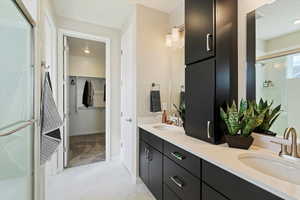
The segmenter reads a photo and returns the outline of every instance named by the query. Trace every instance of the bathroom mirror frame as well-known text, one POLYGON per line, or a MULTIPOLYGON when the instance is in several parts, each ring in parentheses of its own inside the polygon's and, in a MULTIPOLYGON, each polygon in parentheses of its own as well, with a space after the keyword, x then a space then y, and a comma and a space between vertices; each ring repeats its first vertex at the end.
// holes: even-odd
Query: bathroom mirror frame
POLYGON ((255 10, 247 14, 247 30, 246 34, 247 34, 246 40, 247 46, 247 54, 246 59, 247 67, 246 88, 246 96, 247 100, 256 100, 256 71, 255 67, 256 61, 256 12, 255 10))

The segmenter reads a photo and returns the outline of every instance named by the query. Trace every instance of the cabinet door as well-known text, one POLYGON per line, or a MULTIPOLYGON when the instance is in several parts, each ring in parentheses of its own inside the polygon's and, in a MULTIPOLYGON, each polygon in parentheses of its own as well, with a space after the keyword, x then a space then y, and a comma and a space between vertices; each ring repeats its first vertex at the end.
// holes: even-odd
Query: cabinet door
POLYGON ((172 191, 171 190, 167 185, 164 185, 164 200, 182 200, 172 191))
POLYGON ((162 200, 163 198, 163 155, 158 151, 151 147, 150 146, 149 161, 149 188, 152 193, 156 198, 158 200, 162 200))
POLYGON ((208 186, 206 184, 202 183, 202 200, 226 200, 228 199, 224 197, 220 194, 208 186))
POLYGON ((144 142, 140 140, 140 144, 139 161, 139 171, 140 177, 144 183, 148 186, 148 176, 149 178, 148 169, 149 164, 148 160, 148 156, 149 146, 144 142))
POLYGON ((215 16, 214 12, 215 8, 215 0, 186 0, 185 7, 185 27, 186 31, 185 36, 186 36, 185 41, 186 64, 190 64, 213 56, 215 55, 215 35, 214 31, 215 23, 215 16))
POLYGON ((213 126, 215 107, 215 59, 211 59, 205 61, 187 66, 186 71, 186 120, 185 124, 186 134, 190 136, 194 137, 210 142, 214 142, 213 137, 213 126))

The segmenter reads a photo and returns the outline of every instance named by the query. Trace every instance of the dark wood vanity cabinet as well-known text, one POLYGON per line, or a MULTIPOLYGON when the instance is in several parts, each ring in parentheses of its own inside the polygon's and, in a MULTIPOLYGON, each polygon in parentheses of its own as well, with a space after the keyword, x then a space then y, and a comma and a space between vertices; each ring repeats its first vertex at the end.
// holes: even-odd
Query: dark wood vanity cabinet
POLYGON ((186 35, 185 44, 185 56, 186 54, 185 60, 186 64, 194 63, 207 58, 215 56, 215 17, 214 12, 215 14, 215 0, 185 0, 185 10, 186 8, 185 17, 185 31, 186 35))
POLYGON ((186 0, 185 7, 185 22, 186 26, 185 39, 186 76, 185 77, 186 95, 185 99, 186 107, 186 121, 185 125, 187 135, 213 143, 223 143, 223 130, 219 114, 219 108, 227 103, 238 99, 237 37, 237 0, 186 0))
MULTIPOLYGON (((158 200, 163 200, 163 157, 162 153, 157 150, 152 145, 153 140, 148 140, 144 141, 143 139, 140 139, 139 165, 139 171, 140 177, 145 184, 151 192, 156 198, 158 200), (150 144, 148 143, 146 142, 150 142, 150 144)), ((150 138, 155 138, 155 141, 161 140, 155 136, 149 135, 150 138)), ((142 132, 145 134, 144 130, 142 132)))
POLYGON ((214 143, 217 138, 213 137, 214 131, 214 124, 215 120, 214 116, 216 107, 215 106, 215 58, 204 61, 196 63, 191 65, 186 68, 185 78, 186 82, 185 86, 186 88, 186 115, 185 130, 188 135, 199 139, 214 143))
POLYGON ((140 177, 145 184, 157 200, 242 200, 252 200, 256 199, 267 200, 284 200, 247 181, 223 169, 192 154, 140 128, 140 144, 139 163, 140 177))
MULTIPOLYGON (((256 199, 269 200, 284 200, 280 198, 249 182, 236 176, 231 173, 216 166, 208 162, 203 160, 202 163, 202 178, 203 182, 208 185, 212 188, 225 196, 231 200, 252 200, 256 199)), ((208 198, 204 200, 209 200, 208 198)))

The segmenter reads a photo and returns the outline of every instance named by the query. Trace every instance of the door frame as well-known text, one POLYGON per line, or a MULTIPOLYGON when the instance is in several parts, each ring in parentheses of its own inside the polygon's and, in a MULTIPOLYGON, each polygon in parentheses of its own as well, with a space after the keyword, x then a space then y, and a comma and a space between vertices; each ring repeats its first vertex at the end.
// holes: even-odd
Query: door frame
MULTIPOLYGON (((106 65, 105 69, 106 73, 106 100, 105 104, 106 108, 105 113, 105 133, 106 137, 105 142, 106 155, 105 160, 107 162, 111 160, 111 120, 112 122, 111 115, 111 58, 111 39, 107 37, 97 36, 80 32, 78 32, 66 29, 58 29, 58 108, 61 115, 64 116, 63 112, 64 108, 63 100, 64 102, 63 84, 65 73, 66 72, 64 64, 64 45, 63 41, 64 37, 72 37, 76 38, 89 40, 101 42, 105 43, 106 65)), ((64 169, 64 156, 61 157, 63 158, 58 161, 60 170, 63 171, 64 169)), ((61 144, 63 151, 65 147, 61 144)), ((64 144, 64 141, 61 143, 64 144)))

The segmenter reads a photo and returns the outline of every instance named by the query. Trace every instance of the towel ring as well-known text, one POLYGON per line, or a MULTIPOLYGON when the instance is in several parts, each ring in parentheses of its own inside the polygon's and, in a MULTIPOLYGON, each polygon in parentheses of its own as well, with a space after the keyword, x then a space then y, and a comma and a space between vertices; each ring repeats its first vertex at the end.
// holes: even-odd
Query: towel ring
POLYGON ((160 84, 152 83, 151 87, 152 85, 151 89, 152 91, 155 90, 155 87, 158 87, 158 90, 160 90, 160 84))

